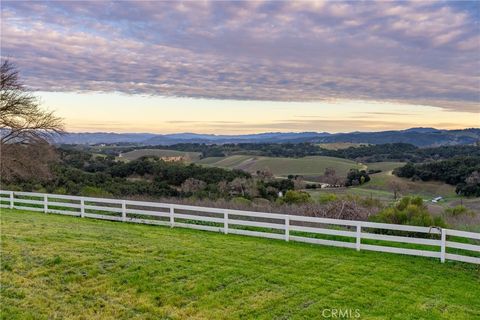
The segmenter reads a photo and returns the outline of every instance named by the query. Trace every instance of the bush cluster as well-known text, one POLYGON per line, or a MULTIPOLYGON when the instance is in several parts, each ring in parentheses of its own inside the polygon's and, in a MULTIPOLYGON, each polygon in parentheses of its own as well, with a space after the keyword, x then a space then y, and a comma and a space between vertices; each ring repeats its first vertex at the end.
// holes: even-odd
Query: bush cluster
POLYGON ((377 214, 372 216, 370 220, 374 222, 407 225, 422 226, 429 227, 433 226, 442 227, 447 226, 441 217, 433 217, 428 210, 426 206, 423 202, 423 199, 419 197, 404 197, 394 205, 384 209, 377 214))

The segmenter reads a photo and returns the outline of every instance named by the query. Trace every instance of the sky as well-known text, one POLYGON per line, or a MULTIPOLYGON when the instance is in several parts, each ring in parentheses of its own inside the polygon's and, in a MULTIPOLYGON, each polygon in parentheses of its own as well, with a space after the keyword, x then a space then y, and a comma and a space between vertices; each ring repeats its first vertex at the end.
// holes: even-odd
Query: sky
POLYGON ((1 2, 1 56, 16 64, 26 85, 41 99, 42 105, 63 117, 68 131, 150 132, 161 133, 186 132, 232 134, 276 131, 317 131, 340 132, 389 130, 423 126, 450 129, 480 126, 480 2, 370 1, 341 2, 337 1, 192 1, 188 2, 130 1, 5 1, 1 2))

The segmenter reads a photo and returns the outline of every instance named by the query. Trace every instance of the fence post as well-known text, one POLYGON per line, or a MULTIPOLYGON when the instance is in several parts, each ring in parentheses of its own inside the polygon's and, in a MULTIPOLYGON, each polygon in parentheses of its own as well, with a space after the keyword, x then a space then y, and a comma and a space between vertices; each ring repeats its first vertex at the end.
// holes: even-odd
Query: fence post
POLYGON ((289 230, 290 222, 289 215, 286 215, 285 218, 285 241, 289 242, 289 230))
POLYGON ((13 209, 14 207, 14 193, 12 190, 10 193, 10 209, 13 209))
POLYGON ((122 221, 125 222, 126 220, 126 200, 122 200, 122 221))
POLYGON ((48 211, 48 195, 46 194, 44 194, 44 213, 47 213, 48 211))
POLYGON ((80 200, 80 217, 83 218, 85 217, 85 204, 84 197, 81 197, 80 200))
POLYGON ((359 222, 356 227, 356 250, 359 251, 360 251, 361 245, 361 229, 362 227, 360 222, 359 222))
POLYGON ((442 228, 441 231, 441 251, 440 258, 442 263, 446 262, 445 261, 446 247, 446 229, 442 228))
POLYGON ((173 205, 170 205, 170 227, 173 228, 174 226, 174 209, 173 205))
POLYGON ((229 216, 227 211, 225 211, 224 214, 224 234, 228 234, 229 224, 228 219, 229 221, 229 216))

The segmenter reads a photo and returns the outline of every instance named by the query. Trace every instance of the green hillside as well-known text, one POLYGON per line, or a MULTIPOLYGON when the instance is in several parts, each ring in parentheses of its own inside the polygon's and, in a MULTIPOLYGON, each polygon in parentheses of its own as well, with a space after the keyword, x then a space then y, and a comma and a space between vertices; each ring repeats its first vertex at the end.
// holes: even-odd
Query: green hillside
POLYGON ((2 245, 1 285, 2 305, 0 319, 226 319, 318 319, 324 310, 339 309, 358 310, 362 319, 475 319, 480 317, 480 297, 477 293, 480 276, 478 266, 451 262, 442 264, 436 259, 370 252, 357 252, 353 250, 191 230, 84 219, 65 216, 1 209, 2 245))
POLYGON ((404 193, 414 194, 426 197, 426 198, 439 196, 446 197, 455 197, 455 186, 450 185, 439 181, 412 181, 408 179, 398 177, 389 172, 382 172, 382 173, 371 175, 371 181, 364 185, 357 188, 389 191, 391 182, 396 182, 402 185, 404 193))
MULTIPOLYGON (((420 196, 426 200, 430 200, 435 197, 441 196, 448 201, 459 199, 455 192, 455 186, 450 185, 439 181, 413 181, 393 175, 391 171, 383 171, 383 172, 370 175, 371 180, 363 185, 346 188, 334 189, 324 189, 308 190, 314 199, 318 198, 320 194, 333 193, 343 195, 349 194, 364 197, 373 197, 390 204, 394 199, 394 195, 392 187, 392 182, 396 182, 401 188, 400 195, 407 195, 420 196)), ((376 168, 382 168, 387 170, 394 166, 384 162, 377 165, 376 168)), ((369 163, 367 168, 372 169, 369 163)), ((440 206, 437 211, 443 210, 440 206)), ((442 204, 446 204, 444 201, 442 204)))
POLYGON ((339 175, 346 175, 349 170, 353 168, 364 168, 364 166, 350 160, 338 158, 319 156, 313 156, 301 158, 286 158, 240 155, 234 155, 229 157, 219 158, 215 158, 214 162, 211 158, 205 158, 196 163, 226 168, 235 169, 240 169, 251 172, 268 169, 278 176, 285 176, 290 174, 309 175, 323 175, 326 167, 333 167, 339 175))
POLYGON ((245 161, 256 158, 254 156, 246 155, 231 155, 233 156, 223 157, 210 157, 202 159, 196 163, 199 164, 205 164, 217 167, 228 168, 232 169, 236 168, 242 164, 245 161))
POLYGON ((367 164, 369 171, 370 169, 374 170, 391 171, 397 168, 404 166, 406 164, 403 162, 376 162, 372 163, 366 163, 366 166, 367 164))

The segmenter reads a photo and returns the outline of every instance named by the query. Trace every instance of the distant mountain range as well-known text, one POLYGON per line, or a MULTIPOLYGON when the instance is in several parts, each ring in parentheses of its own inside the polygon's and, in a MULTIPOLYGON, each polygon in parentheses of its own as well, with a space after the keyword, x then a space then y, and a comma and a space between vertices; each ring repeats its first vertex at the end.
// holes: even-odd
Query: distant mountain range
POLYGON ((126 143, 144 145, 169 145, 181 143, 198 143, 215 144, 238 143, 298 143, 302 142, 323 143, 345 142, 377 144, 392 143, 407 143, 422 147, 427 147, 447 145, 465 145, 478 143, 480 139, 480 128, 474 128, 458 130, 441 130, 433 128, 412 128, 407 130, 372 132, 362 132, 340 133, 333 134, 325 132, 315 132, 285 133, 277 132, 241 135, 221 135, 186 133, 170 134, 134 133, 107 133, 103 132, 93 133, 68 133, 58 138, 55 142, 59 144, 107 144, 126 143))

